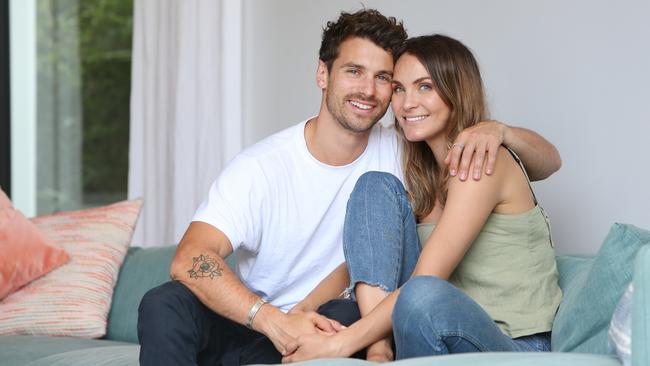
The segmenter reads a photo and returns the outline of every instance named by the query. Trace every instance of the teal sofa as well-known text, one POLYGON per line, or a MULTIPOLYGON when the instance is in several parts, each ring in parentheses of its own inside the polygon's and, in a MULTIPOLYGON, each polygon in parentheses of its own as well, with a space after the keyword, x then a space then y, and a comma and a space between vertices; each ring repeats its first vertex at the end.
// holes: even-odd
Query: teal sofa
MULTIPOLYGON (((20 336, 0 336, 0 366, 60 366, 92 365, 97 366, 112 365, 121 366, 138 365, 137 314, 139 301, 147 290, 169 279, 168 270, 175 247, 159 247, 155 248, 130 248, 120 272, 114 295, 105 338, 94 340, 56 337, 20 336)), ((482 366, 493 365, 512 365, 621 366, 620 362, 604 343, 601 334, 592 353, 556 352, 541 354, 507 353, 473 354, 454 355, 422 358, 393 362, 394 366, 404 366, 429 365, 433 366, 462 365, 482 366)), ((635 284, 633 322, 633 366, 650 365, 650 282, 650 246, 644 245, 635 255, 633 275, 635 284)), ((560 285, 565 293, 565 298, 572 302, 571 292, 580 292, 592 284, 583 282, 599 264, 597 257, 558 256, 560 285)), ((302 365, 370 365, 366 361, 349 359, 326 359, 306 362, 302 365)), ((589 311, 598 312, 597 301, 577 311, 577 316, 569 321, 581 325, 581 316, 589 316, 589 311)), ((554 344, 562 345, 561 340, 556 343, 556 337, 562 336, 554 333, 554 344)), ((632 262, 628 273, 632 276, 632 262)), ((622 293, 624 288, 614 289, 622 293)))

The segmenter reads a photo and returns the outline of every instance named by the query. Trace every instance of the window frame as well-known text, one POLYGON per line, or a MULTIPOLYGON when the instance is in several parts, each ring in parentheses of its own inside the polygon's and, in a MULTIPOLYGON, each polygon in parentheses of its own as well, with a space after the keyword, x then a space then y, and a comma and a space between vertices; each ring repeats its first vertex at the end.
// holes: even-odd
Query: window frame
POLYGON ((9 16, 9 1, 1 1, 0 4, 0 185, 7 195, 11 196, 11 118, 10 77, 10 44, 9 33, 10 29, 9 16))

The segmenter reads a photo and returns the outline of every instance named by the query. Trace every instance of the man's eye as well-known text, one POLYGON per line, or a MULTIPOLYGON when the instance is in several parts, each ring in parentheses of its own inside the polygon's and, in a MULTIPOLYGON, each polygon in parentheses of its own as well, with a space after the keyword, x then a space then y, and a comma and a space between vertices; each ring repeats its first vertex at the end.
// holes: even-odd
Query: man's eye
POLYGON ((377 78, 381 81, 386 82, 390 82, 392 81, 390 76, 388 75, 378 75, 377 78))
POLYGON ((396 93, 403 92, 404 90, 401 86, 397 86, 397 85, 393 87, 393 92, 396 93))
POLYGON ((348 72, 349 73, 353 75, 356 75, 360 74, 359 70, 357 69, 349 69, 348 72))

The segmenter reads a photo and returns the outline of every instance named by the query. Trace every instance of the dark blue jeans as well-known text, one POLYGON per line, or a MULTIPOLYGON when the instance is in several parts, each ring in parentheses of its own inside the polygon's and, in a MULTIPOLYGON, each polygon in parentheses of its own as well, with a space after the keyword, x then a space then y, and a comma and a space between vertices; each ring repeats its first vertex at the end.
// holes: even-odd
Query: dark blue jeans
POLYGON ((380 287, 389 293, 400 287, 400 293, 392 314, 393 334, 398 359, 450 353, 491 351, 550 351, 550 332, 513 339, 505 335, 485 311, 472 299, 448 282, 432 276, 411 277, 420 253, 420 245, 416 228, 416 223, 407 194, 401 182, 391 174, 378 172, 368 172, 360 177, 349 199, 344 228, 344 252, 350 275, 352 287, 360 282, 380 287))
MULTIPOLYGON (((170 281, 149 291, 143 298, 139 308, 138 335, 141 346, 140 355, 140 364, 161 366, 166 365, 183 366, 188 365, 225 365, 268 364, 281 363, 281 356, 267 337, 240 324, 232 321, 217 314, 205 306, 187 287, 176 281, 170 281)), ((319 307, 318 312, 347 326, 359 319, 360 315, 356 303, 349 300, 333 300, 319 307)))

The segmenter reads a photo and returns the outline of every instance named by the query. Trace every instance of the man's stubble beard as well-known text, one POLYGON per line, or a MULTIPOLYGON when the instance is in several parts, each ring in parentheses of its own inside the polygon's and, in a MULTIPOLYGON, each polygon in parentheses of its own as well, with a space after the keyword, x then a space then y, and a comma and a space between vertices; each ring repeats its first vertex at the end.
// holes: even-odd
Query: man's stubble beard
POLYGON ((373 116, 370 122, 367 126, 358 126, 363 123, 355 123, 345 116, 344 111, 347 100, 354 99, 371 102, 379 107, 380 105, 376 98, 367 98, 359 94, 350 94, 341 99, 341 103, 337 104, 338 99, 330 94, 330 87, 326 92, 326 105, 329 112, 338 123, 341 126, 348 131, 359 134, 365 133, 373 128, 376 123, 381 119, 386 112, 388 106, 386 106, 383 112, 373 116))

